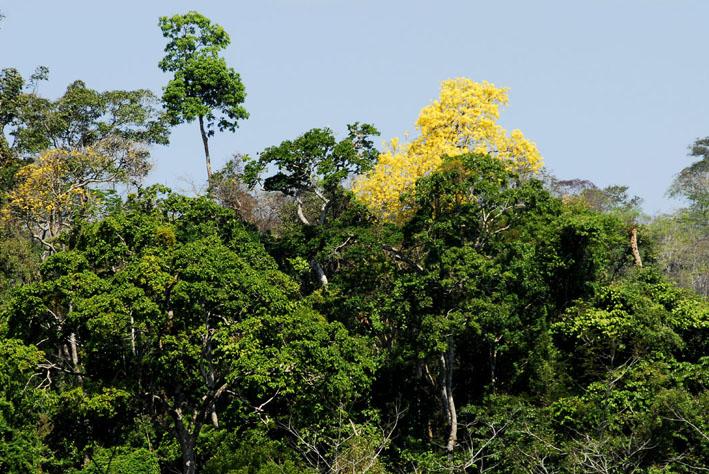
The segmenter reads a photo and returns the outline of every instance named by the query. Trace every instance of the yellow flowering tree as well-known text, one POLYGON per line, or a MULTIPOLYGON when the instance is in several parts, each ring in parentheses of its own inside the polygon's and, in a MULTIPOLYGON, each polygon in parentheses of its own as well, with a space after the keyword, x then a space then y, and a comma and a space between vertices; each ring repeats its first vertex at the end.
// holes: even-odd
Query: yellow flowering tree
POLYGON ((131 142, 111 137, 92 146, 78 150, 50 149, 42 153, 34 162, 19 169, 16 175, 17 184, 7 195, 2 211, 3 219, 21 225, 27 229, 35 240, 42 244, 48 253, 56 252, 56 237, 70 226, 77 214, 86 210, 88 204, 97 203, 101 195, 100 188, 108 184, 120 182, 130 182, 140 178, 146 174, 149 168, 146 158, 147 150, 131 142))
POLYGON ((419 136, 409 143, 402 143, 397 139, 392 140, 388 149, 379 155, 377 164, 371 171, 354 182, 353 190, 364 203, 376 214, 383 218, 396 220, 406 215, 411 206, 401 200, 401 196, 414 185, 419 178, 432 172, 440 166, 444 156, 453 156, 471 152, 495 156, 517 170, 537 171, 542 165, 542 158, 535 144, 527 139, 520 130, 506 131, 498 122, 501 107, 508 104, 508 90, 485 81, 478 83, 466 78, 458 78, 443 81, 439 99, 422 109, 416 123, 419 136))

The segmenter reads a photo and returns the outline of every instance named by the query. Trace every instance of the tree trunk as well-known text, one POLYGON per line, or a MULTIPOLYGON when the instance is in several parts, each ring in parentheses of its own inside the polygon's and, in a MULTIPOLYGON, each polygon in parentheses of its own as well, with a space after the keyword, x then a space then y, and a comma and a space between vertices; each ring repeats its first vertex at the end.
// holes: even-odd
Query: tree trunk
POLYGON ((311 259, 311 267, 316 274, 318 280, 322 287, 327 287, 329 282, 327 277, 323 269, 319 263, 315 259, 311 259))
POLYGON ((195 446, 194 440, 190 439, 186 439, 183 444, 181 439, 181 446, 183 462, 183 474, 196 474, 196 455, 194 450, 195 446))
POLYGON ((71 352, 71 359, 74 372, 78 371, 79 362, 77 342, 76 336, 73 331, 69 336, 69 341, 71 352))
POLYGON ((212 169, 209 149, 208 140, 208 136, 205 130, 204 125, 204 121, 202 116, 199 116, 198 121, 199 119, 199 125, 204 148, 206 165, 207 170, 208 186, 211 182, 212 169))
POLYGON ((447 352, 441 355, 442 372, 441 377, 441 383, 442 395, 444 407, 447 417, 449 429, 449 433, 446 448, 447 453, 451 455, 457 444, 457 413, 452 391, 452 387, 454 352, 454 344, 451 338, 449 338, 447 352))
POLYGON ((137 355, 136 348, 136 338, 135 323, 133 314, 131 313, 130 322, 131 320, 131 347, 133 356, 137 355))
POLYGON ((638 247, 637 238, 637 226, 633 226, 631 230, 630 237, 630 243, 631 249, 635 264, 638 268, 643 266, 638 247))
POLYGON ((79 357, 78 352, 78 344, 76 335, 73 331, 69 336, 70 358, 71 356, 72 367, 75 374, 77 374, 77 380, 79 385, 83 385, 83 376, 79 375, 80 371, 79 357))
POLYGON ((174 411, 173 416, 175 423, 175 429, 180 446, 183 461, 182 468, 183 474, 196 474, 196 455, 195 450, 196 440, 196 436, 193 436, 185 425, 183 420, 181 411, 178 409, 174 411))
POLYGON ((299 219, 304 225, 309 226, 311 225, 304 213, 302 202, 300 198, 297 198, 297 214, 299 219))

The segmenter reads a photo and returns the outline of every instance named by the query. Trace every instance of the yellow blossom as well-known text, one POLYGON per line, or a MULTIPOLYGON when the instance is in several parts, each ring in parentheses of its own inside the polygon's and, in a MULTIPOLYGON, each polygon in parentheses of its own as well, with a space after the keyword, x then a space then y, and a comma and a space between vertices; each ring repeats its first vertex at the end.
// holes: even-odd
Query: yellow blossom
POLYGON ((401 200, 402 194, 411 189, 419 178, 436 170, 445 156, 453 156, 468 152, 489 154, 503 160, 515 169, 537 171, 542 165, 542 158, 535 144, 525 138, 521 131, 515 130, 509 133, 497 123, 500 115, 500 108, 508 103, 508 91, 486 81, 478 83, 465 77, 443 81, 439 98, 422 109, 416 123, 419 136, 407 144, 401 144, 398 139, 391 140, 388 149, 379 155, 377 163, 370 173, 354 181, 353 190, 371 210, 382 218, 396 220, 406 215, 411 209, 409 204, 401 200))

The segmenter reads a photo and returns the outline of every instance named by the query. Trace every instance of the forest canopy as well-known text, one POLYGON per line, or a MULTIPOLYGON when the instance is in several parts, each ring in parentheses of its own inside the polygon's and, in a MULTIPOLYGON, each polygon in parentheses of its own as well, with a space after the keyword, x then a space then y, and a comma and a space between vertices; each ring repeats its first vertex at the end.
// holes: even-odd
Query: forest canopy
POLYGON ((58 99, 44 97, 38 84, 49 79, 49 70, 40 66, 29 78, 8 65, 0 76, 0 473, 481 473, 485 472, 690 473, 709 470, 708 245, 709 138, 698 138, 688 149, 693 163, 677 172, 668 194, 683 198, 685 206, 670 214, 647 217, 625 185, 601 187, 583 178, 561 180, 545 170, 538 146, 517 129, 508 132, 497 122, 509 92, 488 82, 458 77, 441 82, 440 97, 420 110, 414 138, 377 149, 377 124, 355 120, 333 127, 303 123, 303 133, 264 148, 257 156, 237 155, 220 169, 212 169, 208 141, 217 131, 234 133, 248 115, 245 105, 247 85, 221 55, 232 39, 223 27, 195 11, 159 18, 166 54, 156 67, 171 75, 160 94, 147 89, 98 91, 78 79, 58 99), (146 181, 153 145, 169 146, 171 126, 197 121, 207 166, 207 190, 188 196, 146 181))

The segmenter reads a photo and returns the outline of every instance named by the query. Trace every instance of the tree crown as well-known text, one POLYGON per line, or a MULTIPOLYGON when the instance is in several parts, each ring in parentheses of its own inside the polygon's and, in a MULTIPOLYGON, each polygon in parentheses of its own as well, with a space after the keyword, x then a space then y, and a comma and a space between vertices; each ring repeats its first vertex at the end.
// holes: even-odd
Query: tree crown
POLYGON ((163 101, 169 121, 174 125, 199 119, 206 119, 207 135, 213 136, 215 127, 221 131, 228 130, 233 132, 237 126, 238 120, 248 118, 248 113, 242 105, 246 96, 244 86, 238 73, 232 68, 227 66, 225 59, 218 54, 230 44, 230 38, 220 25, 212 24, 210 20, 197 12, 192 11, 187 14, 161 18, 159 23, 164 37, 169 40, 165 48, 166 54, 159 64, 162 71, 175 73, 163 91, 163 101))

